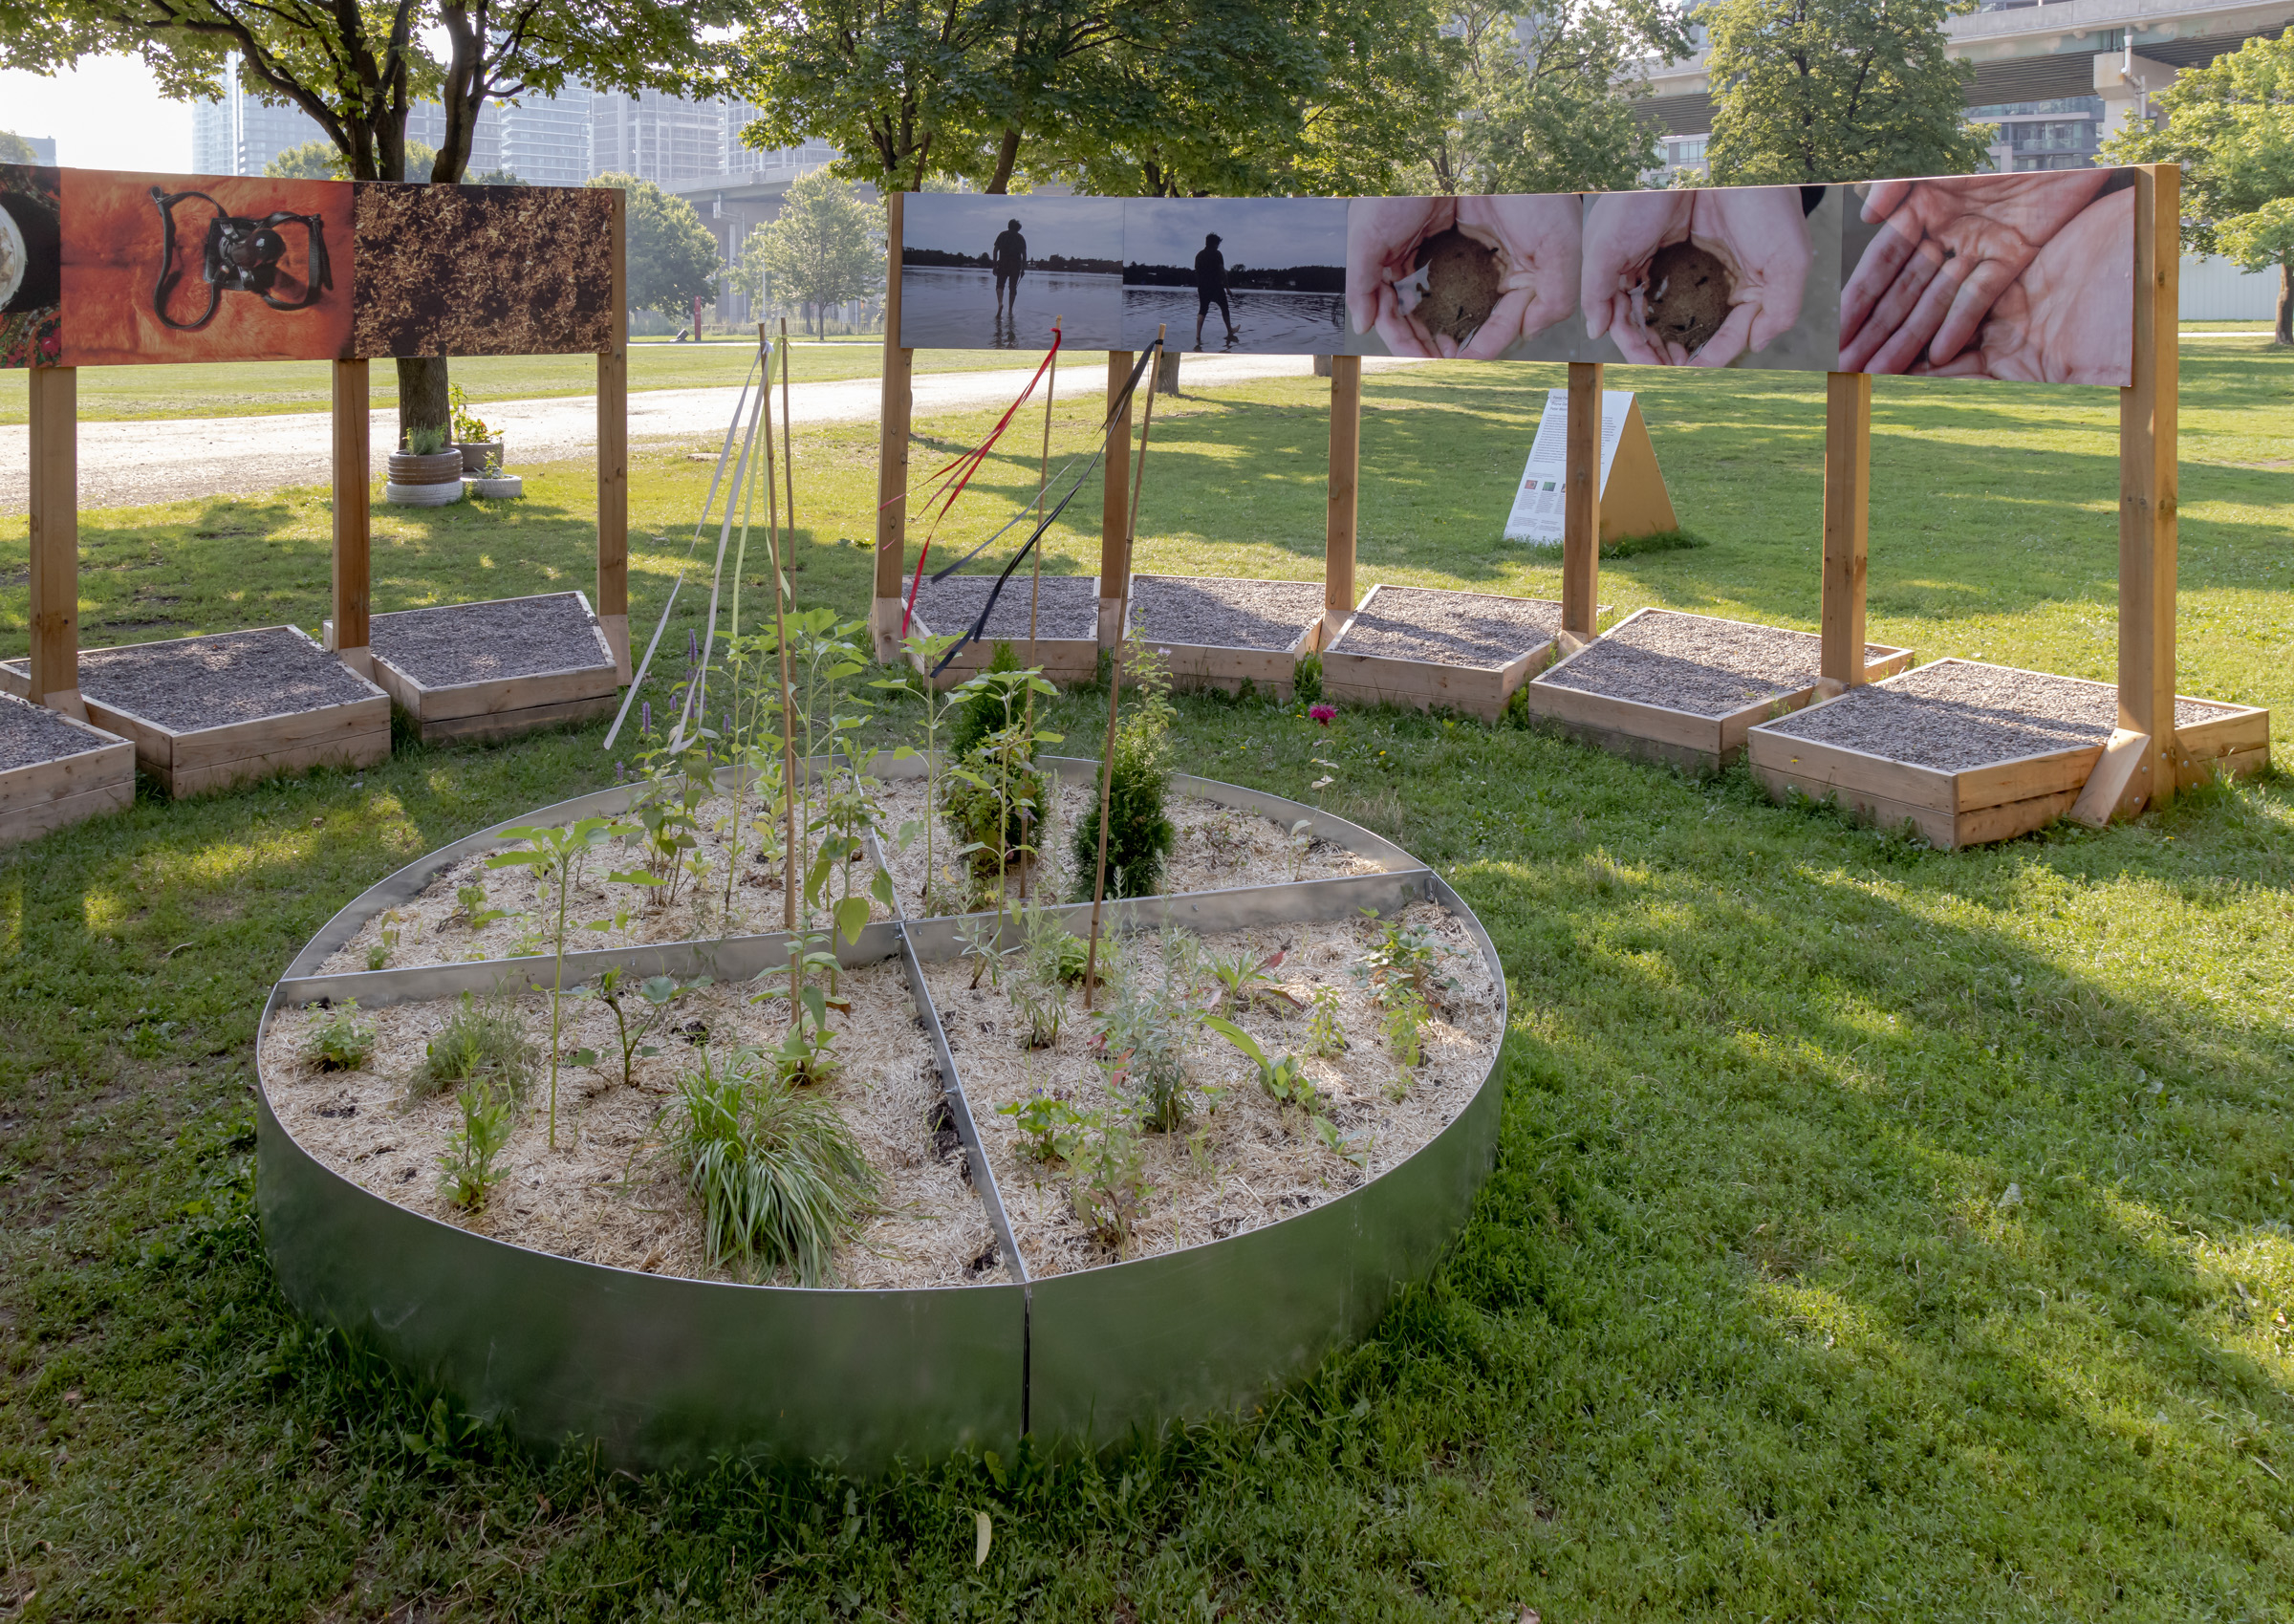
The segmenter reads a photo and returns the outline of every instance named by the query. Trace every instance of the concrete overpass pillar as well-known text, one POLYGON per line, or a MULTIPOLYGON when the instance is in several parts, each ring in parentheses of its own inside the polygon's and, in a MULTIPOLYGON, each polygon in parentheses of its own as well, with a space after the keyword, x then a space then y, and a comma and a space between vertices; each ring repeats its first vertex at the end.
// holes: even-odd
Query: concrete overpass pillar
POLYGON ((2143 115, 2147 97, 2168 87, 2177 76, 2180 70, 2147 57, 2123 52, 2102 53, 2092 57, 2094 89, 2105 104, 2101 138, 2107 141, 2143 115))

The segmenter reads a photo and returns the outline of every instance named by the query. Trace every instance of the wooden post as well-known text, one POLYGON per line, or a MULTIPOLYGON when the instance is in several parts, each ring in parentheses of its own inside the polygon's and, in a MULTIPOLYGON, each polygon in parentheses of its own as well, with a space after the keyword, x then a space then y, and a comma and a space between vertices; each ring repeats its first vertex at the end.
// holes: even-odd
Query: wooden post
POLYGON ((79 720, 87 720, 77 682, 76 369, 35 367, 29 371, 29 492, 30 699, 79 720))
POLYGON ((1564 495, 1563 630, 1587 639, 1596 634, 1600 521, 1601 424, 1603 402, 1603 364, 1570 362, 1568 371, 1568 413, 1564 495))
POLYGON ((1336 638, 1354 607, 1361 387, 1361 358, 1355 356, 1331 357, 1330 458, 1326 526, 1325 607, 1318 642, 1324 647, 1336 638))
POLYGON ((2120 393, 2119 727, 2149 736, 2149 747, 2119 799, 2116 811, 2125 815, 2166 803, 2176 788, 2177 751, 2175 737, 2176 655, 2179 169, 2172 164, 2141 165, 2136 173, 2133 357, 2131 384, 2120 393))
POLYGON ((871 617, 878 660, 889 662, 899 658, 905 568, 905 528, 911 422, 913 349, 900 347, 903 195, 896 192, 886 197, 888 266, 880 400, 878 503, 875 537, 875 577, 871 617))
POLYGON ((597 533, 596 611, 602 630, 614 654, 619 682, 632 681, 628 616, 628 557, 627 396, 628 336, 626 249, 627 242, 626 194, 614 188, 611 231, 611 332, 608 350, 599 355, 597 365, 597 533))
MULTIPOLYGON (((1128 520, 1132 406, 1127 401, 1111 422, 1103 465, 1102 538, 1098 581, 1099 600, 1098 641, 1102 647, 1115 647, 1121 641, 1120 602, 1112 593, 1119 589, 1125 565, 1125 541, 1128 520)), ((1107 357, 1107 401, 1113 414, 1136 361, 1135 352, 1110 350, 1107 357)))
POLYGON ((329 643, 349 669, 372 679, 370 641, 371 580, 369 360, 357 358, 332 362, 333 592, 329 643))
POLYGON ((1869 374, 1828 372, 1823 525, 1820 677, 1844 688, 1865 681, 1866 611, 1872 380, 1869 374))

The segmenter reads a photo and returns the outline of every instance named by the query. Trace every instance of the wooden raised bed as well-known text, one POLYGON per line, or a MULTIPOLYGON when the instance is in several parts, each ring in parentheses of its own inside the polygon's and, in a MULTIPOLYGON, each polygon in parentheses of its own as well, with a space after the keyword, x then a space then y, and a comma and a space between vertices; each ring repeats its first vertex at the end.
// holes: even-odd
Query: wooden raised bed
POLYGON ((422 743, 496 740, 612 713, 618 700, 617 663, 585 594, 574 592, 399 611, 372 617, 370 635, 375 682, 411 717, 422 743))
POLYGON ((1401 588, 1379 584, 1359 604, 1323 652, 1323 687, 1327 697, 1370 704, 1388 704, 1423 709, 1453 708, 1495 723, 1517 689, 1552 659, 1563 608, 1558 602, 1438 589, 1401 588))
POLYGON ((2205 704, 2214 714, 2195 723, 2185 723, 2178 714, 2175 737, 2178 788, 2187 788, 2215 779, 2255 775, 2268 769, 2270 712, 2265 708, 2231 704, 2223 702, 2177 702, 2178 713, 2185 704, 2205 704))
MULTIPOLYGON (((325 766, 358 767, 379 763, 390 756, 390 700, 377 685, 357 675, 294 626, 272 627, 81 652, 78 669, 81 695, 92 725, 132 742, 137 764, 175 798, 206 792, 243 781, 325 766)), ((0 665, 0 687, 22 698, 29 683, 24 660, 0 665)))
MULTIPOLYGON (((1045 574, 1041 579, 1032 659, 1029 653, 1028 631, 1031 581, 1024 572, 1017 572, 1006 584, 984 635, 964 645, 935 682, 943 689, 960 683, 987 666, 997 641, 1009 641, 1024 664, 1040 665, 1048 679, 1062 683, 1088 683, 1098 678, 1098 577, 1045 574)), ((974 623, 994 577, 955 575, 937 583, 926 577, 920 584, 909 627, 911 635, 964 635, 974 623)))
MULTIPOLYGON (((1526 685, 1528 710, 1585 742, 1628 757, 1681 766, 1699 772, 1720 772, 1740 757, 1750 727, 1804 707, 1815 694, 1820 642, 1817 635, 1646 607, 1634 612, 1604 636, 1556 660, 1526 685), (1605 690, 1603 686, 1675 697, 1676 704, 1605 690)), ((1869 643, 1866 649, 1867 682, 1898 674, 1910 665, 1911 651, 1869 643)))
MULTIPOLYGON (((1913 824, 1933 846, 1951 849, 2012 838, 2045 826, 2069 812, 2115 732, 2117 690, 2110 684, 1947 658, 1748 731, 1749 765, 1780 801, 1794 792, 1835 803, 1882 827, 1913 824), (2037 703, 2018 709, 2017 690, 2037 703)), ((2212 773, 2221 762, 2238 763, 2230 770, 2258 770, 2266 760, 2267 712, 2211 701, 2177 699, 2177 737, 2195 737, 2205 755, 2185 775, 2212 773)))
POLYGON ((1297 660, 1317 649, 1325 594, 1320 582, 1136 574, 1133 581, 1128 626, 1166 655, 1175 688, 1216 688, 1238 694, 1247 682, 1258 691, 1288 700, 1293 689, 1297 660))
POLYGON ((0 759, 14 764, 0 768, 0 847, 17 844, 77 821, 129 806, 134 798, 135 752, 132 744, 11 695, 0 695, 0 759))

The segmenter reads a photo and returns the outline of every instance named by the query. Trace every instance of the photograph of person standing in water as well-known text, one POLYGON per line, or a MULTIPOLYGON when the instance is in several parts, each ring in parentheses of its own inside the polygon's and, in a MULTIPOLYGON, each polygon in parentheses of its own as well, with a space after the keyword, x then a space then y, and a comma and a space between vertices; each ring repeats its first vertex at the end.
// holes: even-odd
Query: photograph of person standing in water
POLYGON ((1347 202, 1341 199, 1133 199, 1126 204, 1122 289, 1124 348, 1144 349, 1162 324, 1171 347, 1222 353, 1347 354, 1344 292, 1347 202))
POLYGON ((1028 196, 923 193, 907 195, 902 204, 901 335, 902 347, 1044 349, 1055 317, 1062 321, 1065 349, 1121 349, 1124 200, 1061 197, 1033 202, 1028 196))

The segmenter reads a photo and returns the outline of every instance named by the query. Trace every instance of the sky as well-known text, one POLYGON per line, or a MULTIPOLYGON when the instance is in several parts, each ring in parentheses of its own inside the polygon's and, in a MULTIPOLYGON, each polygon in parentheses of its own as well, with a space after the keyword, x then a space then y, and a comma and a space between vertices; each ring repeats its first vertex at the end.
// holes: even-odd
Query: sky
POLYGON ((191 168, 191 106, 161 99, 149 71, 135 57, 110 56, 86 60, 78 69, 49 77, 13 70, 0 70, 0 126, 26 137, 54 137, 60 166, 182 172, 191 168))
POLYGON ((1222 251, 1228 265, 1283 268, 1312 265, 1341 266, 1345 260, 1347 205, 1344 199, 1303 200, 1131 199, 1124 219, 1124 259, 1130 264, 1191 266, 1208 232, 1223 234, 1222 251))
POLYGON ((985 255, 1009 218, 1020 218, 1030 259, 1038 261, 1055 255, 1119 260, 1123 251, 1123 200, 1115 199, 1031 198, 1025 196, 985 196, 978 194, 929 193, 909 197, 903 206, 903 244, 908 247, 985 255))

